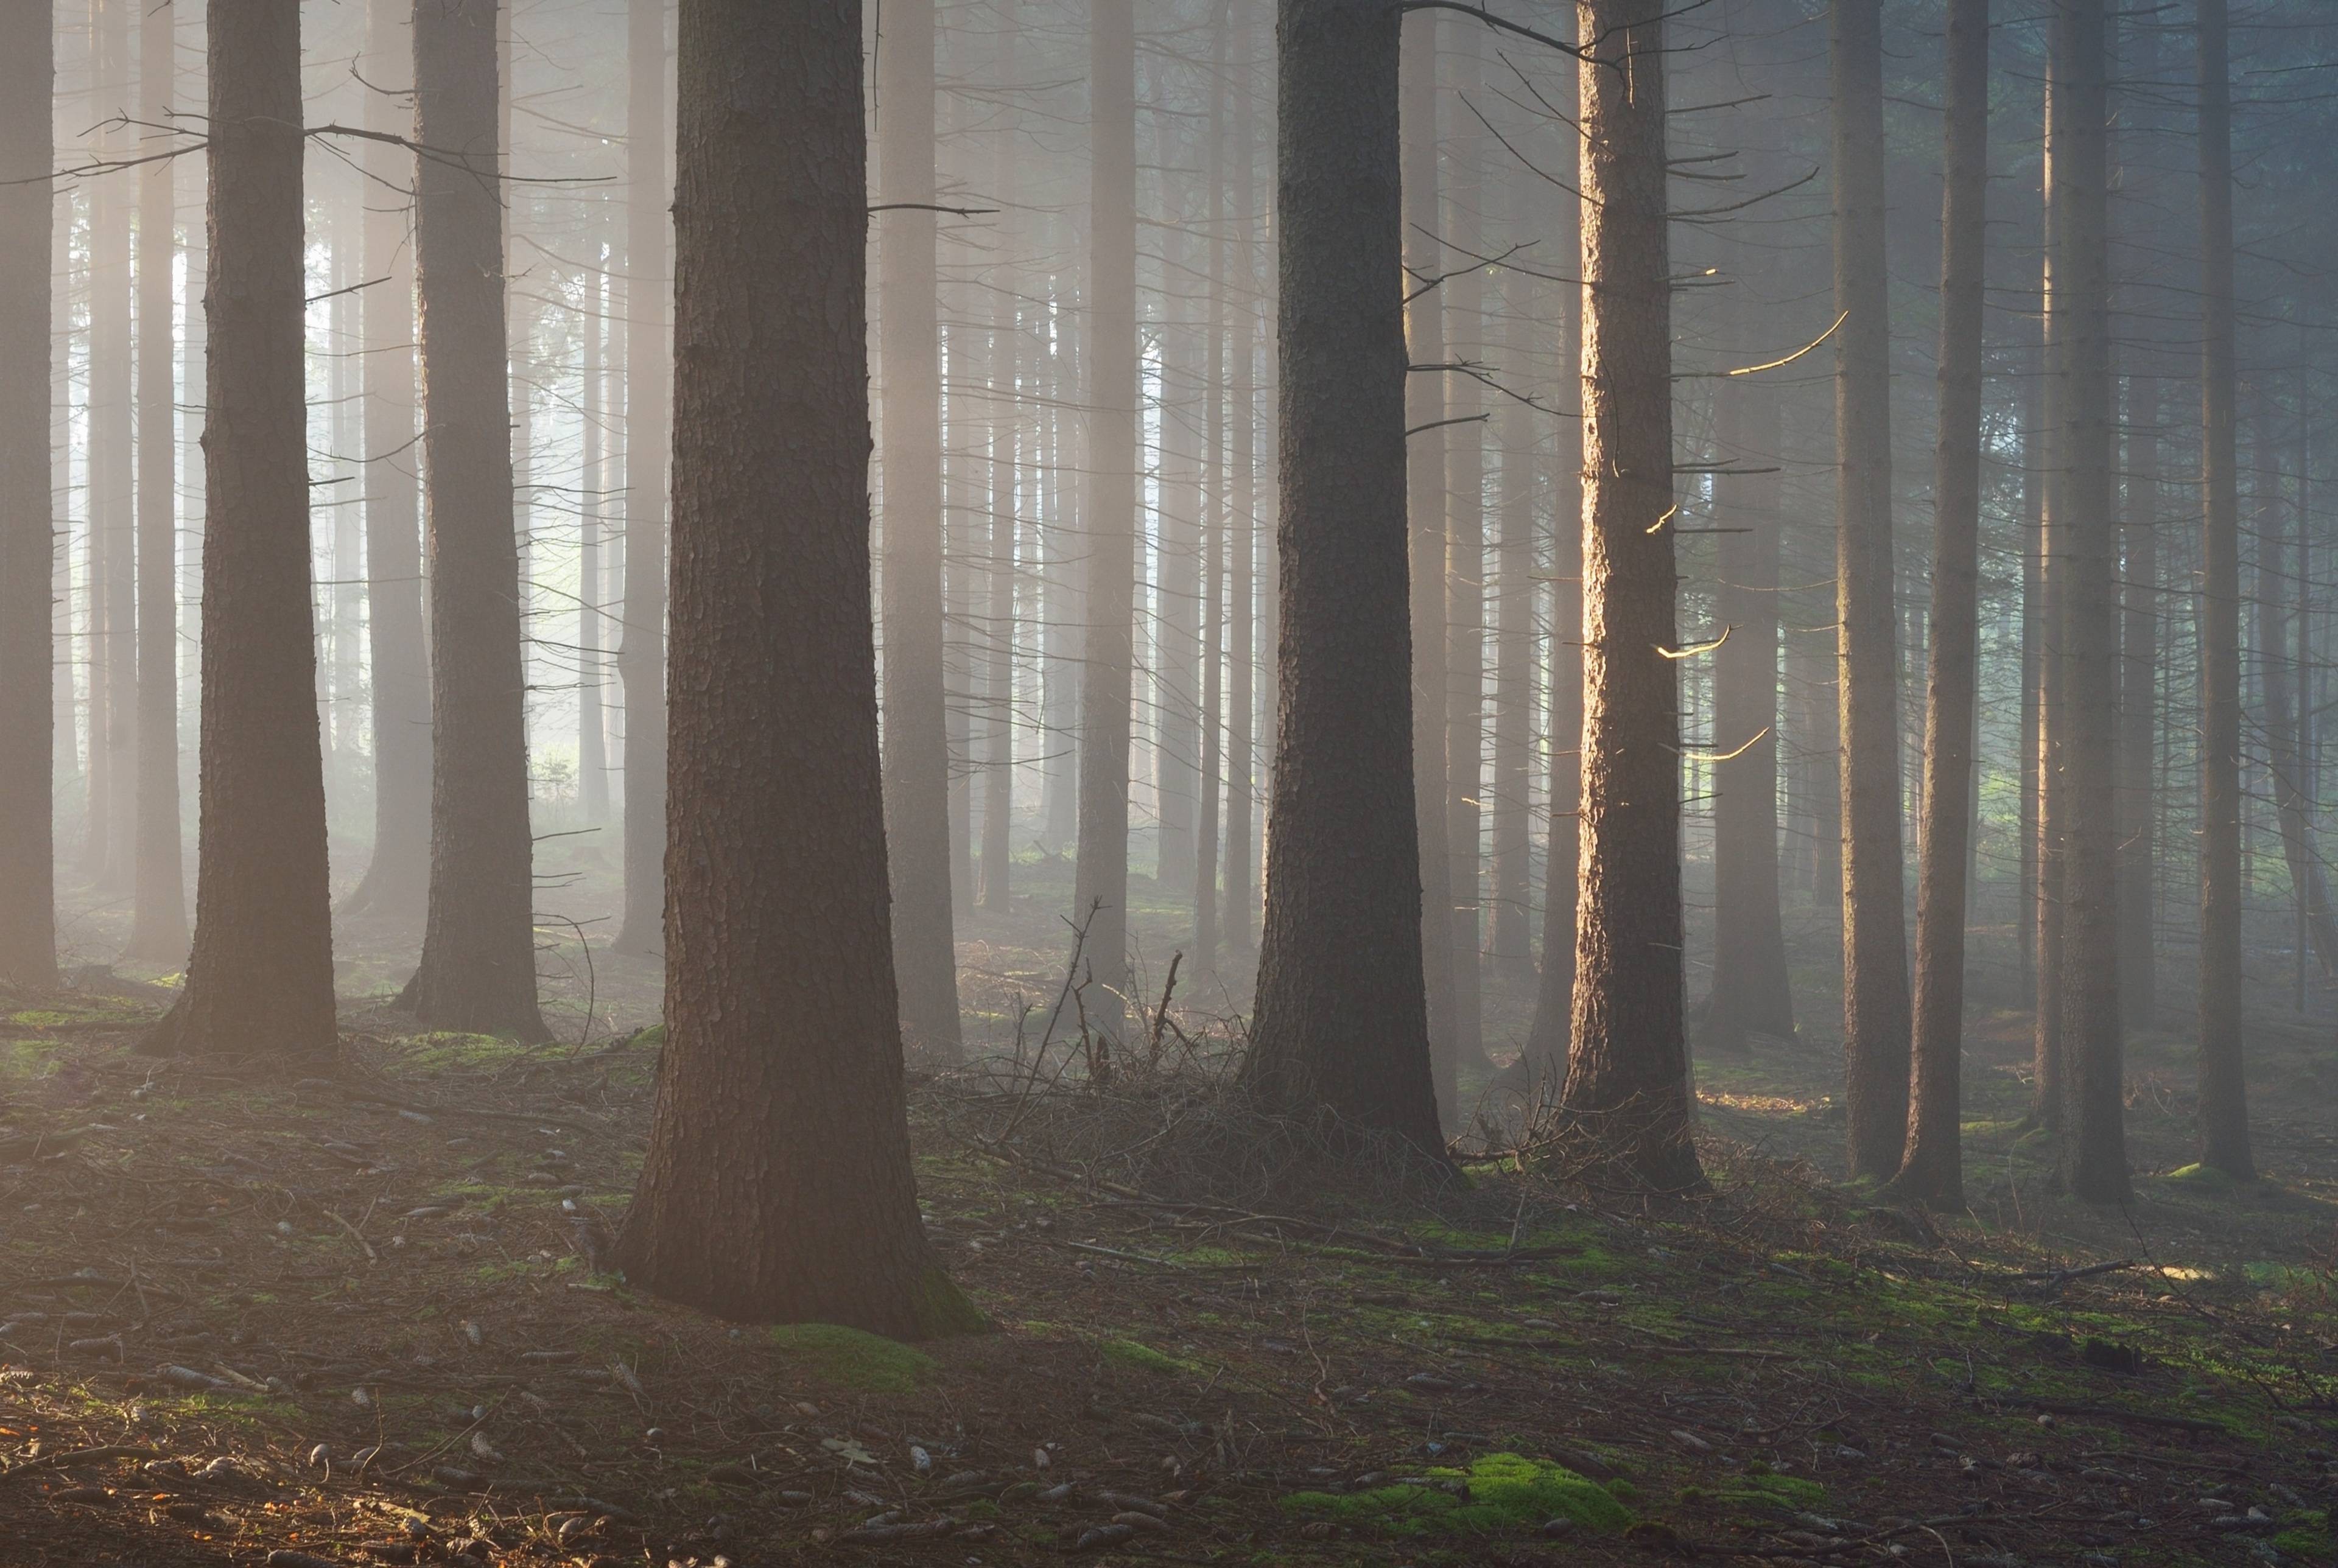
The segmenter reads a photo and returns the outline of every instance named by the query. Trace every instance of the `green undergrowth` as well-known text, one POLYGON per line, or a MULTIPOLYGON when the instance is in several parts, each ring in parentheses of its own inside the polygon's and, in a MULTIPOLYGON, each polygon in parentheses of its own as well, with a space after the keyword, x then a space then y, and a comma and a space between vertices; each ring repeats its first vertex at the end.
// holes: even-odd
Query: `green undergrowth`
POLYGON ((2323 1510, 2309 1510, 2294 1514, 2291 1526, 2273 1538, 2272 1546, 2285 1557, 2300 1562, 2327 1563, 2338 1555, 2338 1535, 2333 1534, 2330 1512, 2323 1510))
POLYGON ((1555 1519, 1610 1534, 1632 1524, 1634 1513, 1608 1488, 1553 1463, 1504 1452, 1479 1456, 1466 1470, 1441 1466, 1390 1485, 1349 1494, 1299 1492, 1281 1499, 1287 1512, 1326 1519, 1378 1534, 1404 1536, 1476 1535, 1533 1530, 1555 1519))
POLYGON ((1133 1339, 1114 1338, 1102 1341, 1098 1348, 1105 1357, 1124 1365, 1159 1375, 1201 1374, 1202 1369, 1190 1362, 1157 1350, 1133 1339))
POLYGON ((808 1323, 773 1326, 768 1332, 771 1344, 807 1372, 827 1382, 870 1393, 908 1393, 915 1390, 938 1370, 931 1357, 909 1346, 869 1333, 838 1325, 808 1323))

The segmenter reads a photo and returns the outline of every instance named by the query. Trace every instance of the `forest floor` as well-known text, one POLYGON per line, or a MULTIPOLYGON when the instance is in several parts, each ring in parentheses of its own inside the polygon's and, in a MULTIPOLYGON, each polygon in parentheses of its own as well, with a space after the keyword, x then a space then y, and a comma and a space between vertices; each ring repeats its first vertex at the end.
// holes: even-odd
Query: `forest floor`
MULTIPOLYGON (((1968 1050, 1970 1212, 1950 1218, 1882 1208, 1837 1180, 1839 1055, 1819 1028, 1699 1068, 1711 1200, 1655 1210, 1571 1183, 1544 1161, 1490 1159, 1449 1187, 1328 1185, 1278 1155, 1223 1091, 1211 1046, 1237 998, 1203 994, 1157 1063, 1126 1061, 1109 1088, 991 1071, 918 1075, 913 1109, 922 1200, 944 1261, 991 1319, 990 1332, 911 1348, 841 1330, 737 1328, 654 1301, 596 1269, 596 1226, 622 1214, 642 1148, 655 1051, 653 964, 594 954, 591 983, 557 981, 554 1047, 409 1033, 377 1004, 395 966, 389 942, 349 956, 342 1057, 300 1079, 135 1056, 129 1045, 167 993, 89 967, 57 995, 0 995, 0 1563, 174 1568, 192 1564, 579 1564, 1108 1562, 1521 1564, 1754 1557, 1830 1565, 1938 1558, 1943 1568, 2338 1561, 2338 1067, 2327 1043, 2277 1017, 2251 1020, 2262 1185, 2236 1190, 2188 1170, 2188 1066, 2177 1041, 2140 1035, 2129 1061, 2134 1204, 2090 1211, 2053 1193, 2049 1149, 2020 1127, 2027 1024, 2012 1013, 1979 1017, 1968 1050)), ((1039 908, 963 931, 970 1042, 1037 1044, 1066 946, 1039 908)), ((1528 986, 1489 993, 1489 1039, 1512 1028, 1528 986)))

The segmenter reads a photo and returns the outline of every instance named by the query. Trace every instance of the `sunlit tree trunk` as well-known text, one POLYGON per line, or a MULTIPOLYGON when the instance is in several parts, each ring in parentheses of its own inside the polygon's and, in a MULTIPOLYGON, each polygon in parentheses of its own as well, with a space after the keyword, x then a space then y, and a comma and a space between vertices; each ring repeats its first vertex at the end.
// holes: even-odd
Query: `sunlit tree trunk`
POLYGON ((866 192, 859 0, 683 0, 680 36, 681 129, 678 134, 672 868, 665 959, 668 1029, 643 1174, 617 1251, 632 1284, 737 1320, 819 1320, 913 1338, 970 1327, 979 1320, 938 1269, 920 1223, 910 1161, 889 924, 870 582, 865 296, 866 192))
POLYGON ((2243 1053, 2241 989, 2239 547, 2235 432, 2235 303, 2229 39, 2226 0, 2196 0, 2203 323, 2203 513, 2200 643, 2201 723, 2200 934, 2198 989, 2199 1109, 2202 1163, 2241 1180, 2254 1181, 2243 1053))
POLYGON ((59 205, 47 182, 54 158, 54 35, 52 6, 24 5, 0 11, 0 362, 10 368, 0 379, 0 734, 11 738, 0 750, 0 981, 34 988, 56 979, 53 799, 57 713, 53 692, 53 557, 55 548, 51 448, 53 240, 59 205))
MULTIPOLYGON (((1530 870, 1530 743, 1536 713, 1533 661, 1537 611, 1535 534, 1544 417, 1523 399, 1508 399, 1498 415, 1500 505, 1492 566, 1495 581, 1496 626, 1488 920, 1488 950, 1495 974, 1518 980, 1533 973, 1530 870)), ((1503 279, 1503 363, 1519 391, 1542 389, 1536 339, 1551 315, 1550 289, 1519 271, 1503 279)), ((1509 220, 1513 244, 1542 240, 1540 181, 1524 161, 1517 161, 1509 182, 1509 220)))
MULTIPOLYGON (((1446 838, 1451 894, 1449 941, 1454 999, 1450 1054, 1456 1066, 1484 1066, 1480 978, 1482 792, 1483 787, 1486 534, 1484 509, 1485 386, 1473 376, 1457 372, 1441 377, 1446 387, 1445 471, 1446 773, 1446 838)), ((1485 270, 1468 261, 1482 252, 1483 164, 1490 142, 1468 109, 1457 109, 1452 123, 1445 219, 1439 230, 1452 245, 1454 275, 1446 284, 1448 358, 1464 362, 1486 362, 1485 270)), ((1451 93, 1457 102, 1476 105, 1483 97, 1479 28, 1470 24, 1456 32, 1451 93)), ((1463 1114, 1458 1096, 1446 1098, 1440 1076, 1440 1103, 1449 1121, 1463 1114)))
POLYGON ((1850 1168, 1854 1176, 1889 1177, 1898 1169, 1907 1131, 1910 1007, 1901 846, 1890 419, 1890 346, 1882 93, 1881 0, 1832 0, 1834 293, 1842 321, 1837 333, 1836 419, 1838 452, 1837 587, 1843 866, 1844 1044, 1850 1168))
POLYGON ((904 1043, 911 1052, 953 1058, 961 1042, 955 963, 948 729, 945 713, 943 520, 935 196, 935 9, 931 0, 897 0, 887 14, 878 58, 879 176, 888 211, 878 213, 883 449, 885 803, 891 870, 893 941, 904 1043))
MULTIPOLYGON (((186 956, 190 937, 183 880, 178 738, 176 416, 172 264, 175 250, 172 161, 162 159, 138 170, 137 309, 137 783, 133 927, 126 951, 130 956, 175 967, 186 956)), ((172 34, 175 13, 170 0, 149 0, 140 14, 140 118, 151 126, 166 122, 176 62, 172 34)))
POLYGON ((520 564, 515 515, 498 136, 497 0, 416 0, 414 19, 415 141, 430 152, 417 157, 416 235, 433 671, 434 756, 428 909, 420 963, 400 998, 424 1027, 544 1039, 536 991, 520 564))
POLYGON ((1272 764, 1264 926, 1247 1080, 1268 1103, 1298 1115, 1328 1112, 1352 1128, 1388 1133, 1442 1160, 1422 986, 1420 916, 1407 576, 1406 385, 1399 125, 1399 13, 1347 0, 1278 0, 1281 436, 1279 735, 1272 764))
POLYGON ((1564 1106, 1613 1179, 1657 1191, 1687 1191, 1704 1184, 1692 1136, 1683 1006, 1683 915, 1680 877, 1679 709, 1671 398, 1671 287, 1667 227, 1664 0, 1577 0, 1577 34, 1587 51, 1579 75, 1583 390, 1583 748, 1579 804, 1580 880, 1573 1024, 1564 1106))
POLYGON ((320 727, 316 700, 304 367, 303 126, 299 0, 238 0, 209 6, 207 356, 200 813, 195 934, 184 988, 144 1043, 150 1051, 215 1055, 322 1056, 335 1048, 336 1024, 320 727))
MULTIPOLYGON (((2038 484, 2035 622, 2036 736, 2035 883, 2030 887, 2035 956, 2031 1123, 2058 1132, 2066 1112, 2063 1035, 2063 896, 2068 806, 2060 759, 2067 735, 2064 691, 2062 590, 2065 584, 2068 505, 2066 372, 2069 320, 2058 282, 2059 215, 2049 197, 2042 211, 2040 389, 2030 468, 2038 484)), ((2049 72, 2044 97, 2044 177, 2050 189, 2053 162, 2068 137, 2061 93, 2049 72)))
POLYGON ((1919 884, 1911 1098, 1903 1160, 1892 1187, 1904 1196, 1951 1212, 1961 1207, 1961 1071, 1964 977, 1979 627, 1979 551, 1989 42, 1989 0, 1953 0, 1947 20, 1944 64, 1946 113, 1934 535, 1919 884))
POLYGON ((1084 1004, 1089 1026, 1114 1039, 1120 1034, 1128 986, 1127 924, 1130 717, 1140 401, 1135 275, 1135 117, 1134 0, 1092 0, 1089 88, 1091 183, 1087 335, 1082 345, 1086 393, 1085 633, 1080 698, 1078 840, 1073 919, 1085 926, 1084 1004))

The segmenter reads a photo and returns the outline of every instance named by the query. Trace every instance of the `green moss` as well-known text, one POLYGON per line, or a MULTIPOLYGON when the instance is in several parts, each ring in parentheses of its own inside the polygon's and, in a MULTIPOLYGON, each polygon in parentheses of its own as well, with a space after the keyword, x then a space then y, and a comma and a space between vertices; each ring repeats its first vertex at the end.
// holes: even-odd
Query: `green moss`
POLYGON ((2193 1163, 2171 1171, 2159 1180, 2188 1185, 2204 1191, 2225 1192, 2234 1191, 2236 1184, 2229 1174, 2203 1163, 2193 1163))
POLYGON ((1611 1491, 1558 1465, 1501 1452, 1478 1458, 1466 1471, 1439 1467, 1425 1473, 1429 1482, 1466 1482, 1466 1489, 1448 1490, 1437 1485, 1400 1484, 1347 1494, 1304 1492, 1284 1496, 1281 1504, 1288 1512, 1333 1519, 1358 1528, 1392 1535, 1477 1535, 1532 1529, 1560 1517, 1608 1534, 1628 1527, 1635 1516, 1611 1491))
POLYGON ((928 1269, 919 1286, 915 1313, 919 1338, 943 1338, 985 1332, 992 1327, 987 1317, 938 1264, 928 1269))
POLYGON ((1130 1339, 1116 1338, 1103 1341, 1098 1348, 1106 1357, 1147 1371, 1164 1375, 1195 1372, 1199 1369, 1184 1361, 1130 1339))
POLYGON ((823 1380, 868 1392, 901 1393, 912 1391, 936 1370, 936 1363, 923 1353, 893 1340, 839 1325, 810 1323, 776 1325, 767 1332, 773 1346, 823 1380))
POLYGON ((1825 1498, 1825 1487, 1808 1479, 1769 1473, 1748 1472, 1742 1485, 1712 1493, 1714 1501, 1790 1512, 1815 1510, 1825 1498))
POLYGON ((2327 1563, 2338 1553, 2338 1537, 2334 1537, 2328 1511, 2313 1510, 2300 1513, 2292 1526, 2273 1537, 2272 1546, 2285 1556, 2307 1563, 2327 1563))

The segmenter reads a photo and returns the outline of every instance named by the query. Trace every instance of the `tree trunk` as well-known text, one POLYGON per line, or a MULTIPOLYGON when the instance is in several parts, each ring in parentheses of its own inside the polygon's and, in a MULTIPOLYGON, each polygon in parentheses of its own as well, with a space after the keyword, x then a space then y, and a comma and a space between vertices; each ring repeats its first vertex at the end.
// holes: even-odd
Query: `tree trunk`
MULTIPOLYGON (((1498 419, 1500 504, 1493 566, 1496 578, 1496 635, 1488 952, 1495 974, 1516 980, 1529 977, 1533 971, 1530 881, 1530 743, 1537 712, 1533 660, 1537 612, 1535 529, 1541 456, 1537 411, 1521 399, 1508 399, 1498 419)), ((1519 271, 1504 276, 1504 368, 1520 388, 1545 384, 1536 359, 1536 335, 1551 312, 1550 290, 1519 271)), ((1544 238, 1536 221, 1545 216, 1536 172, 1519 160, 1510 172, 1510 242, 1529 244, 1544 238)))
POLYGON ((1223 906, 1226 944, 1239 953, 1253 948, 1257 911, 1255 750, 1256 656, 1258 650, 1255 358, 1254 334, 1257 287, 1254 255, 1258 220, 1253 168, 1255 130, 1252 6, 1233 6, 1233 91, 1234 95, 1233 201, 1236 235, 1233 270, 1224 286, 1231 289, 1229 505, 1230 548, 1225 856, 1223 906))
POLYGON ((1844 1038, 1849 1163, 1852 1176, 1888 1177, 1898 1170, 1907 1131, 1911 1020, 1904 907, 1891 464, 1890 350, 1882 88, 1881 0, 1832 0, 1834 293, 1841 316, 1835 388, 1838 451, 1837 588, 1843 865, 1844 1038))
POLYGON ((948 1062, 960 1051, 960 1026, 955 962, 948 724, 945 711, 944 571, 936 213, 915 206, 935 201, 935 9, 932 0, 897 0, 884 18, 878 86, 879 178, 886 203, 909 204, 879 214, 883 453, 884 795, 891 872, 893 942, 904 1044, 910 1051, 948 1062))
POLYGON ((1206 359, 1203 379, 1204 475, 1203 515, 1201 744, 1194 865, 1195 978, 1215 980, 1221 939, 1219 892, 1220 807, 1223 756, 1223 662, 1228 469, 1225 437, 1225 223, 1226 59, 1230 17, 1223 5, 1212 17, 1213 53, 1208 118, 1206 171, 1206 359))
MULTIPOLYGON (((1455 1065, 1483 1069, 1481 975, 1481 868, 1484 710, 1486 531, 1484 514, 1485 387, 1475 377, 1457 371, 1444 374, 1448 420, 1457 421, 1444 430, 1447 551, 1444 568, 1446 640, 1446 840, 1451 893, 1449 936, 1454 1025, 1450 1051, 1455 1065)), ((1445 219, 1437 231, 1447 236, 1460 264, 1447 283, 1447 358, 1459 363, 1486 360, 1485 270, 1466 262, 1482 252, 1483 164, 1488 139, 1468 109, 1454 117, 1445 219)), ((1451 93, 1457 102, 1475 105, 1481 97, 1482 66, 1478 27, 1469 24, 1457 34, 1451 93)), ((1462 1118, 1459 1096, 1439 1101, 1449 1121, 1462 1118)))
MULTIPOLYGON (((131 244, 132 203, 120 179, 94 180, 90 194, 86 469, 92 615, 88 651, 91 668, 91 809, 84 867, 102 891, 128 892, 133 886, 139 769, 135 750, 138 701, 133 495, 134 397, 131 309, 133 291, 131 244)), ((128 27, 133 0, 92 0, 90 17, 93 116, 101 157, 129 157, 128 131, 112 119, 136 113, 128 27)))
POLYGON ((1429 1024, 1439 1112, 1449 1119, 1458 1115, 1455 989, 1451 933, 1452 887, 1446 802, 1447 681, 1445 426, 1447 382, 1442 288, 1424 286, 1445 269, 1443 215, 1439 197, 1437 14, 1425 10, 1404 24, 1401 64, 1403 264, 1407 273, 1406 340, 1410 369, 1406 385, 1408 515, 1410 520, 1413 748, 1423 928, 1422 949, 1429 1024))
POLYGON ((1086 373, 1086 562, 1079 740, 1078 823, 1074 920, 1086 928, 1083 1006, 1088 1024, 1109 1040, 1120 1036, 1128 987, 1127 928, 1129 766, 1140 402, 1135 275, 1135 121, 1134 0, 1092 0, 1090 73, 1091 157, 1089 332, 1082 346, 1086 373))
MULTIPOLYGON (((986 556, 987 595, 985 633, 986 750, 984 760, 979 902, 984 909, 1003 912, 1011 907, 1014 754, 1015 604, 1022 405, 1019 398, 1021 355, 1020 291, 1008 278, 991 279, 989 450, 991 531, 986 556)), ((1003 84, 1019 82, 1019 21, 1014 0, 999 0, 1000 29, 996 47, 997 80, 1003 84)), ((1017 142, 1009 129, 995 129, 991 199, 1007 207, 1016 185, 1017 142)))
MULTIPOLYGON (((356 150, 367 177, 361 270, 366 278, 386 279, 359 295, 364 357, 364 510, 375 794, 373 851, 368 869, 341 912, 368 912, 403 925, 421 918, 427 905, 432 754, 430 673, 424 620, 416 414, 415 301, 408 216, 400 199, 413 182, 414 157, 391 144, 368 142, 356 150)), ((368 130, 400 135, 401 85, 411 81, 410 5, 406 0, 368 0, 364 64, 368 130)))
POLYGON ((2161 603, 2157 541, 2160 472, 2159 421, 2165 416, 2159 379, 2137 376, 2129 379, 2127 453, 2126 554, 2121 652, 2118 780, 2117 915, 2122 1017, 2130 1028, 2150 1028, 2156 1014, 2155 921, 2156 867, 2156 759, 2158 710, 2156 697, 2161 603))
POLYGON ((206 529, 203 553, 200 810, 195 934, 184 988, 145 1041, 148 1051, 280 1057, 328 1055, 336 1041, 327 838, 312 612, 304 368, 303 127, 299 0, 239 0, 209 7, 209 242, 207 279, 206 529))
POLYGON ((617 1253, 635 1285, 732 1319, 831 1322, 903 1338, 948 1332, 980 1321, 933 1259, 916 1206, 889 927, 870 582, 865 291, 867 205, 859 0, 683 0, 681 28, 674 478, 674 691, 666 1017, 649 1149, 617 1253))
POLYGON ((2239 548, 2235 427, 2235 349, 2229 40, 2226 0, 2196 0, 2203 318, 2203 513, 2200 650, 2201 719, 2200 940, 2198 988, 2199 1113, 2202 1164, 2245 1181, 2255 1180, 2246 1104, 2242 1030, 2239 548))
POLYGON ((416 227, 433 671, 434 757, 429 906, 420 961, 400 998, 423 1027, 545 1039, 536 993, 520 572, 515 515, 500 180, 496 0, 416 0, 414 18, 415 141, 432 152, 417 158, 416 227))
POLYGON ((595 828, 608 821, 610 811, 604 715, 602 692, 603 533, 608 472, 605 441, 607 369, 604 360, 607 280, 604 231, 606 205, 596 203, 589 210, 585 273, 579 280, 584 302, 575 325, 584 338, 581 358, 581 426, 577 626, 578 759, 576 773, 578 804, 583 823, 595 828))
POLYGON ((0 733, 13 738, 0 751, 0 981, 38 989, 56 980, 53 771, 56 758, 52 584, 56 540, 51 481, 52 254, 57 204, 48 181, 54 160, 54 20, 51 5, 27 5, 0 13, 0 361, 10 368, 0 382, 0 733))
POLYGON ((1684 926, 1680 875, 1680 743, 1671 399, 1671 329, 1663 18, 1667 0, 1578 0, 1577 36, 1588 42, 1579 76, 1583 384, 1583 749, 1579 805, 1580 883, 1572 1038, 1563 1104, 1614 1180, 1665 1193, 1701 1189, 1704 1182, 1692 1140, 1683 1006, 1684 926))
MULTIPOLYGON (((2068 505, 2066 370, 2069 326, 2063 296, 2056 284, 2060 216, 2049 196, 2043 207, 2041 230, 2041 383, 2032 467, 2039 481, 2036 633, 2037 725, 2035 769, 2037 787, 2034 905, 2033 1102, 2029 1121, 2053 1132, 2061 1130, 2066 1109, 2066 1054, 2063 1043, 2063 896, 2068 806, 2061 760, 2068 722, 2064 703, 2063 612, 2068 505)), ((2046 177, 2050 186, 2052 161, 2067 134, 2058 83, 2048 72, 2042 113, 2046 177)))
MULTIPOLYGON (((137 805, 135 831, 133 923, 126 954, 175 969, 185 958, 190 939, 183 878, 179 767, 177 636, 176 420, 172 264, 175 249, 172 160, 161 160, 138 171, 137 309, 137 805)), ((175 64, 174 9, 169 0, 150 0, 141 13, 140 117, 151 126, 168 118, 175 64)))
POLYGON ((1951 1212, 1962 1208, 1960 1070, 1976 705, 1989 42, 1989 0, 1954 0, 1947 19, 1941 316, 1939 358, 1934 541, 1920 863, 1911 1098, 1903 1159, 1892 1188, 1905 1197, 1951 1212))
MULTIPOLYGON (((1203 457, 1196 420, 1203 387, 1203 335, 1193 318, 1198 303, 1187 285, 1198 264, 1185 226, 1165 190, 1163 201, 1172 215, 1160 236, 1159 438, 1153 632, 1154 719, 1157 820, 1155 893, 1181 902, 1192 896, 1198 785, 1201 495, 1203 457)), ((1164 165, 1179 165, 1188 155, 1187 145, 1165 113, 1155 113, 1154 144, 1164 165)))
POLYGON ((628 323, 627 327, 626 500, 622 625, 615 660, 624 704, 624 902, 614 951, 636 954, 656 953, 663 940, 666 783, 665 558, 672 358, 669 324, 673 300, 669 263, 667 144, 673 122, 664 89, 666 0, 627 0, 628 323))
POLYGON ((1248 1079, 1266 1102, 1292 1114, 1331 1113, 1352 1130, 1387 1133, 1442 1160, 1422 985, 1420 901, 1407 581, 1406 380, 1399 126, 1399 12, 1348 0, 1279 0, 1280 710, 1272 780, 1265 915, 1248 1079))

